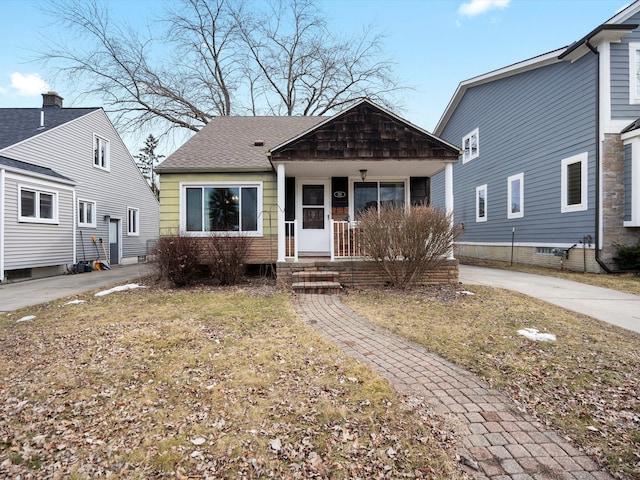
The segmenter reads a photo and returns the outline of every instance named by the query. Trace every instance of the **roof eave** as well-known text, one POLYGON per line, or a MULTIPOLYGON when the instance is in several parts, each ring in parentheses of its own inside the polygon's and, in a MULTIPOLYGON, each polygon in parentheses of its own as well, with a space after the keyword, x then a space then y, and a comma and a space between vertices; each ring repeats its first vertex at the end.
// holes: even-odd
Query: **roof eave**
POLYGON ((265 167, 223 167, 219 168, 203 167, 175 167, 157 168, 153 170, 159 174, 175 174, 198 173, 260 173, 271 172, 273 168, 265 167))
POLYGON ((605 23, 590 32, 581 39, 568 46, 564 52, 557 57, 561 60, 568 60, 572 62, 576 61, 590 51, 589 45, 599 44, 605 42, 618 43, 627 35, 637 28, 639 24, 607 24, 605 23))

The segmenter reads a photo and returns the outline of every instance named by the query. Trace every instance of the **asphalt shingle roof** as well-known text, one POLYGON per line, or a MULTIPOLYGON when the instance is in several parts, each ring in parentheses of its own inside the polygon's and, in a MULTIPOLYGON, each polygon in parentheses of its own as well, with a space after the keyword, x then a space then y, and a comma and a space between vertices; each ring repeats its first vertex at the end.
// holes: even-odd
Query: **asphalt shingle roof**
POLYGON ((62 108, 55 106, 49 106, 41 108, 0 108, 0 150, 12 145, 49 130, 99 109, 99 107, 87 108, 62 108), (40 128, 41 116, 41 112, 44 112, 44 127, 40 128))
POLYGON ((49 168, 17 160, 2 156, 0 156, 0 168, 1 166, 24 171, 34 174, 42 175, 55 178, 63 181, 66 183, 75 183, 73 180, 49 168))
POLYGON ((181 147, 160 164, 157 170, 164 171, 197 170, 201 171, 214 170, 236 170, 241 169, 270 170, 271 166, 267 156, 269 150, 301 134, 331 117, 315 116, 303 116, 241 117, 225 116, 215 118, 181 147))

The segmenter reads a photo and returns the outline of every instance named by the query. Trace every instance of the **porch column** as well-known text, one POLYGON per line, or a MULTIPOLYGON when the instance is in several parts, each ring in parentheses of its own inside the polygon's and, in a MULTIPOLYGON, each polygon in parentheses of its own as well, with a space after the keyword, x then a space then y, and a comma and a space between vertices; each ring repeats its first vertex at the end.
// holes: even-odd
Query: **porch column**
MULTIPOLYGON (((453 163, 446 163, 445 168, 445 207, 447 214, 452 215, 451 220, 453 226, 454 219, 453 218, 454 201, 453 190, 453 163)), ((454 259, 453 244, 452 244, 447 256, 450 259, 454 259)))
POLYGON ((285 164, 278 164, 277 167, 277 244, 277 262, 284 262, 286 254, 286 240, 285 217, 285 185, 286 181, 285 176, 285 164))

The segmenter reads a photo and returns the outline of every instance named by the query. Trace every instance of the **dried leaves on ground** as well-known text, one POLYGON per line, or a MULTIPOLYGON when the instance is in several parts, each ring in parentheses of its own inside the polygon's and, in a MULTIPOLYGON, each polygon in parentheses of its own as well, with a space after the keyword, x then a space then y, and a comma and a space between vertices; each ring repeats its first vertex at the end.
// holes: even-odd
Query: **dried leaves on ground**
POLYGON ((455 437, 445 423, 415 399, 405 399, 394 393, 387 381, 349 358, 295 317, 289 296, 263 286, 254 288, 196 289, 173 291, 152 287, 98 297, 83 295, 85 303, 64 305, 69 299, 0 316, 0 477, 7 478, 306 478, 463 478, 455 459, 455 437), (27 315, 36 315, 32 320, 16 322, 27 315))
POLYGON ((466 286, 474 295, 457 292, 461 287, 450 286, 418 289, 410 292, 384 291, 369 291, 343 297, 343 301, 355 310, 383 327, 423 345, 429 350, 459 365, 483 376, 543 422, 558 429, 596 459, 618 478, 640 478, 640 339, 640 335, 511 291, 477 286, 466 286), (557 335, 557 342, 534 342, 516 332, 526 327, 557 335))

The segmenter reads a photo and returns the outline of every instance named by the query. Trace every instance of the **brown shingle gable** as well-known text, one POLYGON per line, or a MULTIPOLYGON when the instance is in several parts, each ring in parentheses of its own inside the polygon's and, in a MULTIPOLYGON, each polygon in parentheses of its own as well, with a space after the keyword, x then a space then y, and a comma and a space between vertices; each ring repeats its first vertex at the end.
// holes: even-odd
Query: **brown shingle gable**
POLYGON ((162 172, 188 170, 206 171, 225 170, 272 170, 266 153, 272 148, 303 133, 323 121, 328 117, 290 116, 268 117, 235 117, 227 116, 214 119, 165 160, 156 170, 162 172))

